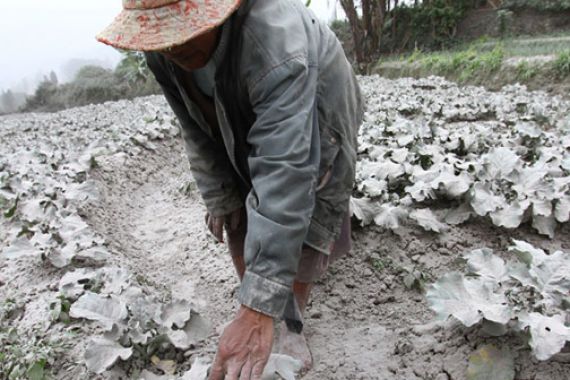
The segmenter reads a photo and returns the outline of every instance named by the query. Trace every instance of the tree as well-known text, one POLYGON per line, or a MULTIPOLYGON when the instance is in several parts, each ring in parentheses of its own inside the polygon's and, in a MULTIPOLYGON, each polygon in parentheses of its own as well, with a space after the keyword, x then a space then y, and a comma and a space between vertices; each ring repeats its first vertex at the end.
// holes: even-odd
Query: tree
POLYGON ((16 99, 12 91, 10 90, 6 90, 8 91, 3 92, 1 96, 0 97, 0 112, 5 113, 10 113, 16 111, 17 108, 16 99))
POLYGON ((354 42, 355 54, 357 63, 361 65, 371 61, 377 56, 382 38, 382 34, 386 16, 389 10, 390 0, 361 0, 361 17, 359 14, 354 0, 339 0, 343 8, 350 24, 354 42))

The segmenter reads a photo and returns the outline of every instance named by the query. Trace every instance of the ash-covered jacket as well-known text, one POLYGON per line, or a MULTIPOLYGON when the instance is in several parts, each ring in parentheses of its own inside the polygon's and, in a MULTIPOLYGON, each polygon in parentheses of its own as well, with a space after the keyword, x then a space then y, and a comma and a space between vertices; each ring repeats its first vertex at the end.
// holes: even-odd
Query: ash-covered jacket
POLYGON ((357 81, 336 36, 298 0, 257 0, 248 7, 244 6, 227 22, 233 23, 232 47, 223 64, 230 67, 216 68, 216 85, 213 97, 219 130, 208 124, 183 84, 181 69, 157 53, 147 53, 147 62, 163 89, 169 103, 179 119, 193 175, 209 212, 215 216, 225 215, 245 205, 248 223, 245 247, 246 272, 240 289, 239 300, 243 305, 277 318, 282 317, 297 270, 302 245, 306 244, 326 254, 339 233, 342 220, 347 211, 353 185, 356 157, 356 134, 362 118, 363 107, 357 81))

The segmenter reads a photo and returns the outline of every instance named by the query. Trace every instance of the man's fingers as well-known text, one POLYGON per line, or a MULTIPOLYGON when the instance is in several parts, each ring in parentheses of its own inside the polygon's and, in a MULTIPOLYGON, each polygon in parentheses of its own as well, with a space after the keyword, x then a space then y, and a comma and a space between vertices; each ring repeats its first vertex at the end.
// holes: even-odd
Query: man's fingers
POLYGON ((241 209, 236 211, 235 211, 231 214, 230 219, 230 228, 233 232, 235 230, 239 227, 241 216, 241 209))
POLYGON ((247 360, 247 361, 244 365, 241 370, 241 374, 239 378, 239 380, 250 380, 251 378, 252 371, 253 367, 253 364, 251 360, 247 360))
POLYGON ((210 371, 210 376, 209 374, 208 380, 224 380, 224 377, 225 371, 223 367, 223 362, 219 356, 220 355, 216 355, 215 359, 210 371))
POLYGON ((252 380, 262 380, 262 377, 263 373, 266 363, 265 363, 261 361, 257 361, 253 367, 250 378, 252 380))
POLYGON ((208 378, 208 380, 224 380, 224 371, 222 367, 215 367, 217 368, 212 367, 212 369, 208 378))
POLYGON ((219 242, 223 242, 223 230, 224 218, 222 217, 215 217, 213 223, 213 229, 214 229, 213 233, 216 238, 219 242))

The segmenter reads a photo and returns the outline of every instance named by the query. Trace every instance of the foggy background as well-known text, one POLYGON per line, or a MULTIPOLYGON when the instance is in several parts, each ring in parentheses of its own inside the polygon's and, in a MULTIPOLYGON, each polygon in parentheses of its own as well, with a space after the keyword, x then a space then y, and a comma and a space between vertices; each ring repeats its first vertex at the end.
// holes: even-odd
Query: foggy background
MULTIPOLYGON (((122 56, 112 48, 95 41, 95 35, 106 27, 122 9, 121 0, 0 0, 0 37, 2 48, 0 54, 0 92, 7 90, 31 94, 41 80, 52 71, 56 74, 59 81, 64 82, 71 80, 83 65, 93 64, 113 69, 122 56)), ((329 21, 335 17, 335 8, 336 0, 312 0, 310 6, 320 18, 329 21)))

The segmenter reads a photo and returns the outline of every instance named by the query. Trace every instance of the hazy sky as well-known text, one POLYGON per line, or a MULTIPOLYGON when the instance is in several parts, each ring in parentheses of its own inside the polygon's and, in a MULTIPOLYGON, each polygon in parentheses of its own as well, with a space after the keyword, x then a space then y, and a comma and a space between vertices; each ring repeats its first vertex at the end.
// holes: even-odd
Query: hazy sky
MULTIPOLYGON (((71 59, 97 59, 112 67, 121 57, 115 50, 96 41, 93 37, 106 26, 122 9, 121 0, 0 0, 0 38, 2 48, 0 54, 0 91, 16 85, 25 77, 32 81, 52 70, 60 74, 65 63, 71 59)), ((327 10, 327 4, 334 0, 312 0, 311 6, 320 17, 328 18, 330 14, 327 10)))

